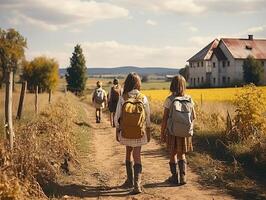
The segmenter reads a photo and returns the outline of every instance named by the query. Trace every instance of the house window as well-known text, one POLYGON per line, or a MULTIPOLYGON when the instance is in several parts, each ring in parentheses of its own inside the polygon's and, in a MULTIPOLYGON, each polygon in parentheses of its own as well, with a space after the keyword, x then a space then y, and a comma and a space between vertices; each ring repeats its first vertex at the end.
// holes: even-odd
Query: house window
POLYGON ((201 66, 200 65, 199 61, 197 64, 197 67, 201 66))
POLYGON ((230 77, 227 78, 227 83, 230 84, 230 77))
POLYGON ((222 63, 223 68, 224 67, 226 66, 226 62, 224 60, 222 63))
POLYGON ((193 78, 191 78, 190 80, 191 86, 193 82, 193 78))
POLYGON ((226 83, 226 77, 224 76, 223 75, 222 80, 223 85, 227 84, 226 83))
POLYGON ((230 64, 230 61, 227 61, 227 65, 229 68, 230 64))
POLYGON ((201 83, 204 83, 204 77, 201 77, 201 83))
POLYGON ((216 78, 213 78, 213 85, 217 84, 216 83, 216 78))
POLYGON ((198 76, 198 85, 200 82, 200 78, 198 76))
POLYGON ((194 78, 194 87, 196 84, 196 78, 194 78))
POLYGON ((193 67, 191 62, 190 64, 190 68, 192 68, 193 67))
POLYGON ((217 67, 215 66, 216 64, 214 61, 213 64, 213 68, 217 67))
POLYGON ((203 67, 203 60, 201 63, 201 67, 203 67))

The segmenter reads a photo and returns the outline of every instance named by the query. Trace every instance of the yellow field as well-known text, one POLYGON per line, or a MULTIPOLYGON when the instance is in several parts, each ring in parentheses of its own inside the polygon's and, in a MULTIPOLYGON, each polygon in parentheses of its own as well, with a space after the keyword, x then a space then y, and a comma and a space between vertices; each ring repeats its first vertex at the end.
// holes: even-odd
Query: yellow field
MULTIPOLYGON (((213 89, 209 88, 211 89, 189 89, 187 90, 187 94, 192 96, 192 97, 195 101, 200 102, 202 97, 202 102, 211 101, 216 101, 220 102, 229 101, 229 102, 234 100, 235 96, 241 89, 242 88, 217 88, 213 89)), ((169 90, 143 90, 142 92, 151 100, 157 100, 161 101, 165 100, 166 97, 171 94, 169 90)), ((266 95, 266 86, 262 87, 260 87, 265 97, 266 95)))

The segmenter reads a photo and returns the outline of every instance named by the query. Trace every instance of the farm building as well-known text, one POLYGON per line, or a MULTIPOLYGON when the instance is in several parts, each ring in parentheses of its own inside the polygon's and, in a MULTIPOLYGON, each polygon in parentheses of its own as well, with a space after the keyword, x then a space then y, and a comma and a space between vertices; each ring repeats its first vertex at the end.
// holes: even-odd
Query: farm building
POLYGON ((253 56, 257 60, 261 61, 264 67, 264 76, 263 83, 266 84, 266 39, 254 39, 253 35, 249 35, 247 39, 238 38, 221 38, 220 40, 216 39, 209 44, 188 60, 189 64, 189 77, 188 81, 191 87, 199 87, 203 86, 212 87, 223 87, 236 85, 243 82, 243 68, 242 68, 244 61, 249 55, 253 56))

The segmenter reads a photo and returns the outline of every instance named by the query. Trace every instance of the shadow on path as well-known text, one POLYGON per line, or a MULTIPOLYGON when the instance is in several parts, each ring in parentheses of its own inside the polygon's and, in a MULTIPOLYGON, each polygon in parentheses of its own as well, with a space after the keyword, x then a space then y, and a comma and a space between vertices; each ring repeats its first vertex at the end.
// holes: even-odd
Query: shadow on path
POLYGON ((56 183, 52 183, 48 185, 50 186, 44 189, 45 193, 48 197, 52 197, 61 198, 67 195, 67 196, 80 197, 78 198, 92 197, 109 196, 120 197, 124 197, 129 195, 130 191, 129 189, 124 189, 119 186, 115 187, 99 186, 90 186, 75 184, 64 185, 60 185, 56 183))

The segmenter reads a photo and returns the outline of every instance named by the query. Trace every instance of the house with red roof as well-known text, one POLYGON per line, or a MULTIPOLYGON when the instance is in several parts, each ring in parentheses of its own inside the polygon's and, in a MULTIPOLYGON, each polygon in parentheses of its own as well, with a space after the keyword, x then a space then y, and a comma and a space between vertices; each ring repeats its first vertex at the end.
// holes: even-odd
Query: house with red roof
POLYGON ((216 39, 209 44, 188 60, 189 64, 189 78, 188 80, 190 87, 200 87, 204 86, 211 87, 225 87, 237 85, 243 83, 243 64, 245 59, 250 55, 261 62, 264 67, 264 77, 263 82, 266 86, 266 39, 254 39, 253 35, 249 35, 247 39, 239 38, 221 38, 220 40, 216 39))

